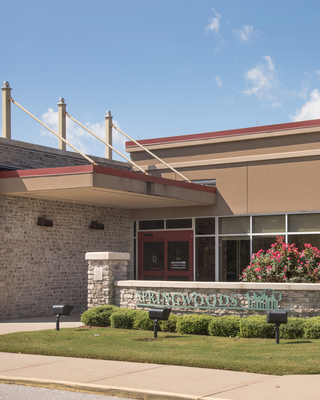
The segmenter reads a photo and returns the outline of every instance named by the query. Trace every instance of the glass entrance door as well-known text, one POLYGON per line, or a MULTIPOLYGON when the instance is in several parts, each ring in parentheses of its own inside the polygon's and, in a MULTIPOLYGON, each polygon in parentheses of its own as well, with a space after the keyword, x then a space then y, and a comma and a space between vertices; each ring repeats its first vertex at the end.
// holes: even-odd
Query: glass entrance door
POLYGON ((163 231, 161 232, 140 232, 138 236, 138 279, 143 280, 182 280, 193 281, 193 231, 163 231))
POLYGON ((242 272, 244 268, 248 266, 250 262, 250 238, 246 236, 241 236, 235 237, 233 236, 229 237, 220 237, 220 281, 239 281, 239 276, 242 272))

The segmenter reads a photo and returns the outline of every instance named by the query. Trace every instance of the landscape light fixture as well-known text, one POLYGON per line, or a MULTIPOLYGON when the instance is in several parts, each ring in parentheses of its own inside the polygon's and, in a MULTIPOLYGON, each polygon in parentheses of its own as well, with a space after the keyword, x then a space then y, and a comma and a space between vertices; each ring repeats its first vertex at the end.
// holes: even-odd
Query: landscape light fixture
POLYGON ((100 230, 104 230, 104 224, 102 223, 97 222, 99 221, 91 221, 90 228, 91 229, 100 230))
POLYGON ((269 323, 273 323, 275 324, 276 332, 276 344, 279 344, 279 328, 280 324, 287 324, 287 311, 283 310, 274 310, 270 311, 270 310, 266 312, 266 322, 269 323))
POLYGON ((45 218, 43 217, 38 217, 38 220, 37 225, 39 226, 52 227, 53 225, 53 221, 45 218))
POLYGON ((56 314, 56 330, 59 331, 59 320, 60 316, 69 316, 74 306, 70 305, 55 305, 52 307, 52 311, 55 316, 56 314))
POLYGON ((154 319, 154 338, 157 338, 157 332, 158 324, 158 320, 168 320, 171 310, 171 308, 154 308, 149 310, 149 317, 150 319, 154 319))

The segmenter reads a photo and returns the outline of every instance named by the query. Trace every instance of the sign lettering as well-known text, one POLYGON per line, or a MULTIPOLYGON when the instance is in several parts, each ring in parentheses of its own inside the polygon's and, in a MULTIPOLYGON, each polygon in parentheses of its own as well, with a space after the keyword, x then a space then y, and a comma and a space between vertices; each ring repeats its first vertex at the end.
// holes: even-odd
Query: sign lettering
POLYGON ((154 306, 169 306, 174 308, 205 309, 234 309, 263 310, 275 310, 279 308, 279 303, 282 297, 282 294, 271 289, 260 291, 249 291, 243 295, 235 294, 204 294, 195 292, 191 293, 168 292, 152 291, 136 291, 137 306, 143 307, 154 306))

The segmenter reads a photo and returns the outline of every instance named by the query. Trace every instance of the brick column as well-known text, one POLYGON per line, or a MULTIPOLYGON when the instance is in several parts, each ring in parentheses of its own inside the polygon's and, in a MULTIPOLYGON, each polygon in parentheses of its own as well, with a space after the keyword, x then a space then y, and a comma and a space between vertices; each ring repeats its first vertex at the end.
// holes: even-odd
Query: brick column
POLYGON ((88 294, 87 305, 88 309, 100 305, 110 305, 114 304, 114 281, 119 280, 127 280, 130 257, 130 253, 108 252, 87 252, 84 259, 88 260, 88 294))

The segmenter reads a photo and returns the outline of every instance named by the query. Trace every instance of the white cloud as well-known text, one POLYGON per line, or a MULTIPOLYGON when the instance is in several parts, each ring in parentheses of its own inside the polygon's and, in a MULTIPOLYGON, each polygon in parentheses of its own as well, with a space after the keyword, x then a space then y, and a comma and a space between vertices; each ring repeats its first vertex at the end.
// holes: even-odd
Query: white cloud
POLYGON ((314 119, 319 119, 320 117, 320 94, 318 89, 316 89, 311 92, 309 96, 310 100, 305 103, 301 108, 301 109, 296 111, 295 115, 290 115, 290 118, 294 121, 298 121, 314 119))
POLYGON ((221 77, 216 77, 216 80, 219 87, 222 87, 222 82, 221 77))
POLYGON ((212 18, 210 23, 209 24, 206 28, 206 33, 213 32, 218 33, 219 27, 219 19, 217 18, 212 18))
POLYGON ((252 36, 256 35, 256 33, 254 29, 251 25, 246 25, 242 27, 242 29, 237 30, 233 30, 233 32, 238 38, 242 43, 246 43, 250 41, 252 36))
POLYGON ((216 16, 216 17, 220 19, 221 17, 221 16, 213 7, 212 10, 216 16))
POLYGON ((271 58, 270 56, 265 56, 263 57, 267 62, 267 67, 270 71, 274 71, 275 67, 274 63, 271 58))
POLYGON ((207 35, 212 32, 218 34, 219 29, 220 25, 220 21, 221 15, 216 12, 214 8, 212 9, 215 15, 216 16, 210 19, 210 23, 207 26, 205 30, 207 35))
POLYGON ((258 65, 245 73, 246 80, 250 87, 246 89, 243 93, 249 95, 255 95, 261 100, 265 100, 272 101, 274 107, 275 106, 279 105, 275 100, 274 92, 276 88, 277 81, 275 77, 275 65, 273 61, 270 56, 264 56, 263 58, 266 62, 258 65))
MULTIPOLYGON (((67 131, 66 140, 80 151, 86 154, 90 154, 94 155, 91 148, 95 147, 90 142, 96 141, 103 146, 105 145, 96 138, 69 118, 67 116, 66 121, 67 126, 66 129, 67 131)), ((55 132, 58 133, 58 112, 56 112, 50 107, 41 117, 44 124, 45 124, 55 132)), ((102 139, 105 140, 105 121, 98 123, 83 122, 79 121, 81 123, 102 139)), ((113 146, 114 147, 123 154, 125 154, 125 144, 126 138, 116 130, 114 128, 112 132, 113 146)), ((41 135, 55 137, 52 133, 44 128, 41 128, 41 135)), ((120 128, 117 121, 113 120, 114 125, 120 128)))

